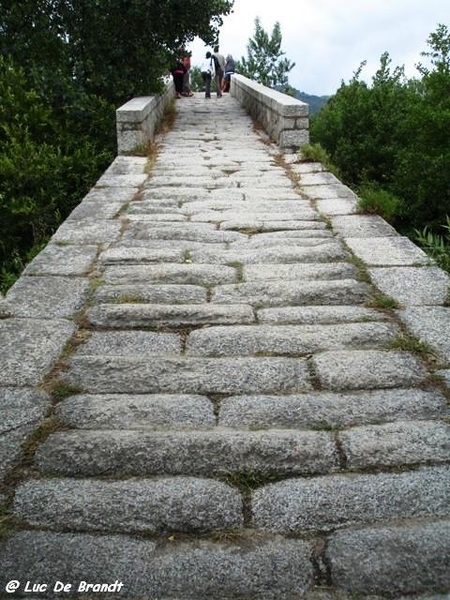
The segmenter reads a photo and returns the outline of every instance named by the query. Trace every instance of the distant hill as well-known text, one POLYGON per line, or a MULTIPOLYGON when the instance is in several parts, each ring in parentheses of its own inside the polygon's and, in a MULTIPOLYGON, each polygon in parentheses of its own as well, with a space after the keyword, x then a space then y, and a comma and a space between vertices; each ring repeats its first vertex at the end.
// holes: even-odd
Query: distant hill
POLYGON ((299 91, 295 90, 296 94, 296 98, 308 104, 310 109, 310 114, 316 113, 324 106, 331 96, 320 96, 310 95, 304 92, 299 91))

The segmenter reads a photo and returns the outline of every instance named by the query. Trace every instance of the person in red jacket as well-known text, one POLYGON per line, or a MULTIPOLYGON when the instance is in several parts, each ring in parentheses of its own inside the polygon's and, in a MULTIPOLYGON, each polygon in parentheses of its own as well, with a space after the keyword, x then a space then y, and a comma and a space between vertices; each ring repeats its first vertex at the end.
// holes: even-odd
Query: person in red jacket
POLYGON ((182 95, 185 96, 193 96, 190 86, 190 80, 191 58, 191 53, 186 53, 182 58, 182 63, 186 70, 184 74, 183 80, 183 84, 182 95))
POLYGON ((177 98, 181 98, 183 90, 183 81, 186 70, 185 67, 180 59, 177 59, 174 65, 170 71, 172 75, 175 87, 176 95, 177 98))

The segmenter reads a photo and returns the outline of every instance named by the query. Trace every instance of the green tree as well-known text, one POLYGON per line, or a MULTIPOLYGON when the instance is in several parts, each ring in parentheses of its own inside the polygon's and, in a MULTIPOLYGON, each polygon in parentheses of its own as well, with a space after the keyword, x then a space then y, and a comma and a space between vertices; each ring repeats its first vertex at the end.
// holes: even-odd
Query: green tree
POLYGON ((247 58, 242 57, 237 68, 238 72, 247 77, 254 80, 263 85, 273 88, 283 88, 289 90, 288 78, 288 74, 296 64, 286 58, 282 58, 286 55, 281 49, 282 38, 280 24, 276 22, 270 35, 262 28, 259 16, 255 20, 255 31, 253 39, 249 39, 247 47, 247 58))

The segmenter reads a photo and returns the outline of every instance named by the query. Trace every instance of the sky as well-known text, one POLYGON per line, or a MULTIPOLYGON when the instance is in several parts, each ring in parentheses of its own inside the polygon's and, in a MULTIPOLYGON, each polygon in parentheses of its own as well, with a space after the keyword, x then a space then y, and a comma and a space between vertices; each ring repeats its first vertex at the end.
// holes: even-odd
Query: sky
MULTIPOLYGON (((282 38, 281 49, 289 60, 296 63, 289 75, 289 84, 298 90, 314 95, 333 95, 344 80, 346 84, 353 76, 363 61, 367 62, 361 73, 361 79, 369 82, 379 67, 381 55, 386 51, 390 55, 392 68, 404 65, 407 78, 418 76, 415 64, 427 61, 419 54, 428 49, 427 40, 430 34, 436 31, 438 24, 442 23, 450 27, 450 4, 448 0, 259 0, 235 0, 233 13, 226 17, 220 32, 220 50, 223 55, 231 54, 237 60, 247 56, 247 45, 255 31, 255 18, 259 17, 262 28, 271 35, 276 22, 280 23, 282 38)), ((192 52, 192 64, 200 66, 207 48, 201 40, 197 39, 188 47, 192 52)))

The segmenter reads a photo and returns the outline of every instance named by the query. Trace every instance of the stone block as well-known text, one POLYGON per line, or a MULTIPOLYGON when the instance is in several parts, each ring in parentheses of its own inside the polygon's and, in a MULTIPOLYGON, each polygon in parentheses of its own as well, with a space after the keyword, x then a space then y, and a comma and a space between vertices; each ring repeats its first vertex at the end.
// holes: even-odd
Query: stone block
POLYGON ((405 305, 441 305, 445 304, 449 297, 450 289, 450 276, 446 273, 437 267, 392 267, 388 268, 373 268, 369 269, 370 276, 374 284, 384 293, 395 299, 398 302, 405 305))

